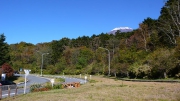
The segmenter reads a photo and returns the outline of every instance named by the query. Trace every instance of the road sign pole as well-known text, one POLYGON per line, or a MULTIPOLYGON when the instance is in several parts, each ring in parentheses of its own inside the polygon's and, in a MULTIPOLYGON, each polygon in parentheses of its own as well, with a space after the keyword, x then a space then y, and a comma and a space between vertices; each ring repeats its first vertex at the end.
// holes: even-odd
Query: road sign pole
POLYGON ((26 88, 27 76, 30 74, 28 73, 32 70, 25 70, 27 69, 24 70, 25 74, 25 80, 24 91, 24 95, 26 92, 26 88))
POLYGON ((53 85, 55 81, 54 79, 51 79, 52 89, 53 87, 53 85))
POLYGON ((85 76, 85 84, 87 81, 87 76, 85 76))
POLYGON ((25 75, 25 82, 24 91, 24 95, 26 92, 26 73, 25 75))

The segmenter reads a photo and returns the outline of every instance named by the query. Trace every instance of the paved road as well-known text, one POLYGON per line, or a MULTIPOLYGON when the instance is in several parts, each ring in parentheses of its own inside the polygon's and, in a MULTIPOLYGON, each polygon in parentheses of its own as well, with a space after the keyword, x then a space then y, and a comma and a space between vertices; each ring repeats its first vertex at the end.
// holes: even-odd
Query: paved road
MULTIPOLYGON (((50 81, 48 80, 50 79, 43 78, 38 76, 32 75, 28 75, 27 78, 28 82, 25 84, 27 84, 27 88, 28 87, 33 84, 38 84, 36 83, 41 84, 42 84, 50 81)), ((18 84, 19 88, 21 86, 24 86, 24 83, 20 84, 18 84)), ((25 76, 23 75, 18 75, 23 77, 25 76)))
MULTIPOLYGON (((37 83, 35 84, 39 83, 37 84, 42 84, 50 81, 51 80, 46 77, 63 78, 65 79, 65 83, 74 82, 80 82, 82 84, 86 83, 88 81, 83 80, 85 79, 74 78, 62 76, 50 76, 44 75, 44 77, 42 77, 34 75, 28 75, 27 78, 28 82, 25 84, 27 85, 26 89, 26 93, 29 93, 30 91, 30 85, 37 83)), ((17 90, 17 94, 23 94, 24 93, 24 89, 23 86, 24 88, 24 83, 20 83, 22 84, 17 84, 18 87, 23 87, 17 90)), ((4 91, 1 93, 3 93, 2 97, 4 98, 8 96, 7 93, 8 95, 8 91, 4 91)), ((11 96, 14 96, 15 92, 15 90, 12 90, 11 92, 11 96)), ((25 76, 21 74, 17 74, 17 76, 21 76, 23 77, 25 76)))
MULTIPOLYGON (((35 83, 42 84, 48 82, 49 82, 49 80, 45 78, 40 77, 33 75, 28 75, 27 78, 28 82, 26 83, 27 88, 26 86, 26 90, 25 93, 29 93, 30 91, 30 85, 35 84, 35 83)), ((21 87, 17 90, 17 94, 24 94, 24 85, 26 84, 23 83, 19 84, 16 85, 19 87, 21 87)), ((2 97, 4 98, 8 96, 7 93, 8 95, 8 91, 3 91, 2 94, 3 92, 2 97)), ((12 97, 15 93, 15 90, 11 90, 11 95, 12 97)), ((24 77, 24 75, 18 74, 15 76, 20 76, 24 77)))
POLYGON ((71 77, 61 76, 50 76, 52 77, 56 78, 54 77, 59 78, 64 78, 65 79, 65 83, 78 82, 80 82, 80 84, 86 84, 84 83, 88 82, 83 79, 71 77))

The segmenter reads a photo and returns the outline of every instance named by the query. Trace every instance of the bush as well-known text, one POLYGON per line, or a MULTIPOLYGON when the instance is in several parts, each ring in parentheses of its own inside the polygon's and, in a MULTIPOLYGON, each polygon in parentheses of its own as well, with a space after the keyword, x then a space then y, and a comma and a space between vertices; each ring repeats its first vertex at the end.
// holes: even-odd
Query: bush
POLYGON ((34 89, 33 93, 34 92, 45 91, 47 91, 50 89, 46 88, 37 88, 39 89, 34 89))
POLYGON ((62 84, 55 84, 53 87, 53 89, 62 89, 62 84))
POLYGON ((33 92, 46 91, 53 89, 62 89, 62 84, 55 84, 52 89, 52 84, 49 82, 47 83, 43 86, 40 84, 34 84, 30 86, 30 91, 33 92))
POLYGON ((52 86, 50 82, 46 83, 47 84, 43 87, 45 88, 50 89, 52 89, 52 86))
POLYGON ((43 86, 40 84, 34 84, 30 86, 30 92, 32 92, 36 91, 36 90, 41 88, 43 86))
POLYGON ((57 78, 56 77, 55 82, 60 83, 65 82, 65 79, 63 78, 57 78))

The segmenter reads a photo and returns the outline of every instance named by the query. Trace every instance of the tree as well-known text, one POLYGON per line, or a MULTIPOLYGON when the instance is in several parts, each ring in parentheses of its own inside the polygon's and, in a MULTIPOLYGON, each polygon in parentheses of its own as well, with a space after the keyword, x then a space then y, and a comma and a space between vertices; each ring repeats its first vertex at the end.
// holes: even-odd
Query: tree
POLYGON ((62 38, 61 40, 57 41, 55 40, 51 42, 52 54, 51 52, 52 56, 51 54, 52 58, 51 56, 52 60, 52 64, 55 65, 59 60, 62 55, 63 51, 67 48, 65 47, 68 46, 70 42, 70 39, 66 38, 62 38))
POLYGON ((90 49, 85 47, 81 47, 79 50, 79 53, 77 59, 76 68, 80 70, 85 69, 86 68, 89 63, 90 65, 93 59, 93 53, 90 49))
POLYGON ((4 64, 5 63, 10 61, 9 48, 8 44, 5 42, 5 38, 6 39, 3 33, 2 35, 1 33, 0 38, 0 65, 4 64))
POLYGON ((14 70, 18 71, 21 68, 26 67, 27 69, 31 69, 31 72, 34 72, 35 71, 37 66, 36 65, 37 62, 38 64, 37 59, 37 58, 34 53, 38 53, 34 50, 36 50, 35 47, 36 49, 35 45, 31 44, 32 43, 21 42, 20 43, 12 44, 9 45, 9 51, 11 59, 11 65, 12 65, 14 70))
POLYGON ((101 43, 100 38, 97 36, 93 38, 91 44, 91 49, 95 51, 95 50, 99 48, 101 43))
POLYGON ((178 63, 177 57, 176 59, 173 55, 174 55, 174 50, 163 49, 159 49, 155 51, 147 56, 147 60, 146 60, 148 65, 152 68, 151 70, 151 74, 153 78, 157 78, 161 77, 166 78, 168 73, 169 73, 169 71, 175 68, 178 63))
POLYGON ((8 63, 4 63, 2 66, 2 72, 6 74, 7 77, 9 77, 13 76, 14 71, 8 63))
POLYGON ((113 37, 114 38, 110 38, 108 41, 108 46, 110 50, 111 48, 113 52, 113 56, 114 55, 116 51, 115 52, 116 48, 118 51, 120 42, 117 38, 113 37))
POLYGON ((159 24, 159 25, 158 29, 164 33, 168 38, 169 39, 171 44, 176 45, 177 41, 177 39, 175 38, 180 37, 180 1, 178 0, 168 0, 165 4, 165 5, 161 10, 161 14, 158 20, 159 24))
POLYGON ((145 43, 142 35, 141 34, 140 30, 138 30, 134 31, 134 34, 126 41, 126 45, 129 47, 136 47, 136 49, 144 49, 144 45, 145 47, 144 43, 145 43))
POLYGON ((71 43, 71 47, 82 47, 83 46, 90 47, 91 38, 87 36, 82 36, 84 37, 79 37, 76 39, 72 39, 71 43))
POLYGON ((148 40, 150 37, 149 33, 148 32, 148 26, 145 24, 139 24, 139 26, 140 34, 144 43, 144 48, 147 52, 148 51, 147 46, 148 40))
POLYGON ((150 50, 156 49, 155 48, 159 41, 158 33, 157 28, 157 20, 153 19, 149 17, 145 19, 143 19, 145 20, 141 23, 146 26, 146 30, 149 38, 150 38, 148 41, 147 45, 150 50))
POLYGON ((108 40, 110 39, 110 35, 106 33, 107 34, 101 33, 99 37, 101 43, 100 44, 101 47, 106 47, 108 44, 108 40))

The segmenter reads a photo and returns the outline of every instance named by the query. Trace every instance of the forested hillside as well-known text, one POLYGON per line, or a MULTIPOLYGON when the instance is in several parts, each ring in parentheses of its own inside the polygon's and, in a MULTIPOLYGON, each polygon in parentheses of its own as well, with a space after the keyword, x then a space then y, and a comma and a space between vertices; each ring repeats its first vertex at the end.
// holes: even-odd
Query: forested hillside
MULTIPOLYGON (((3 58, 1 57, 7 53, 1 51, 0 62, 2 66, 3 62, 7 62, 11 65, 14 70, 18 71, 20 68, 31 69, 31 73, 36 73, 40 74, 40 71, 42 63, 42 56, 43 58, 43 74, 101 74, 108 75, 109 61, 108 49, 110 53, 110 71, 111 75, 115 75, 120 77, 139 78, 147 78, 151 79, 172 77, 175 78, 180 78, 180 41, 180 0, 168 0, 162 8, 158 19, 146 18, 139 24, 139 28, 132 31, 133 32, 122 33, 118 31, 114 34, 102 33, 98 35, 86 36, 81 36, 75 39, 64 38, 45 43, 39 43, 35 45, 30 43, 22 42, 16 44, 12 44, 8 45, 10 58, 3 58)), ((4 40, 0 40, 0 44, 4 42, 4 40)), ((1 45, 0 48, 1 49, 5 46, 1 45)), ((86 35, 86 33, 83 34, 86 35)))

